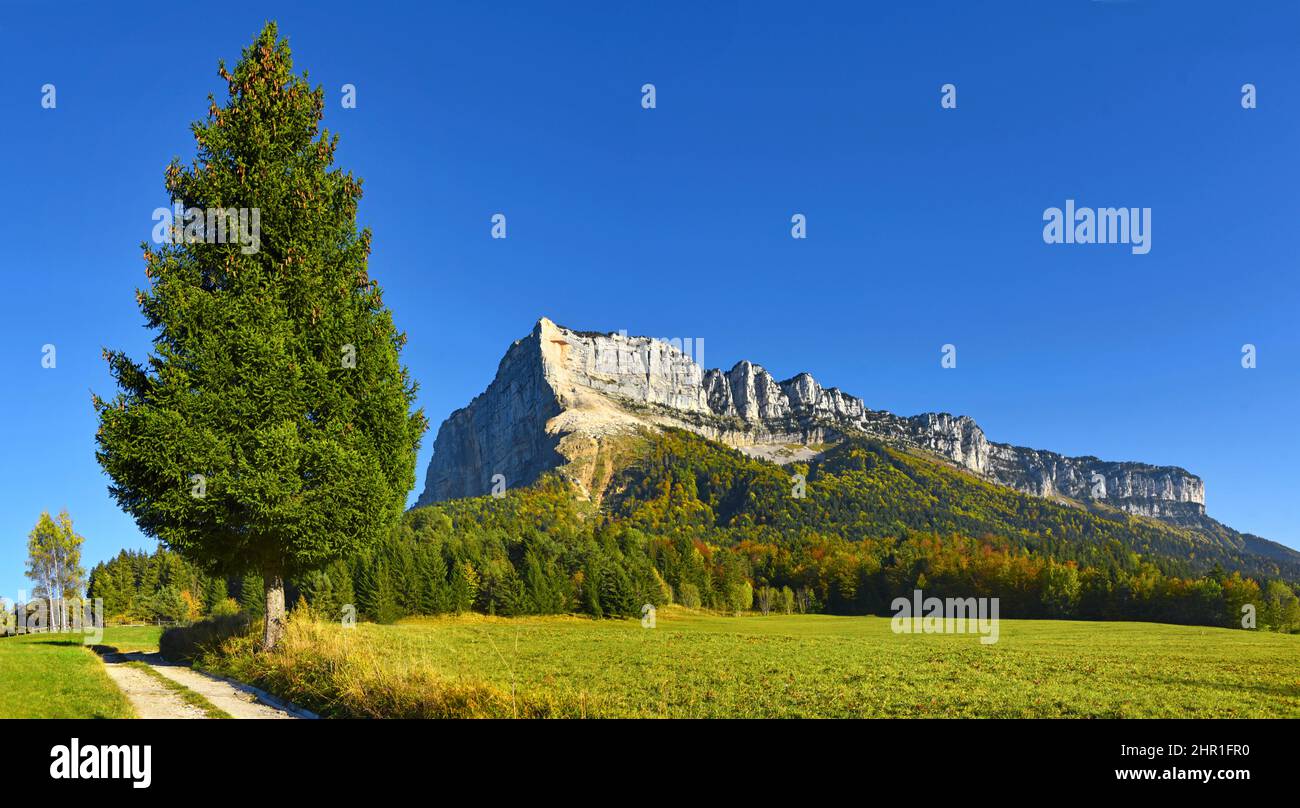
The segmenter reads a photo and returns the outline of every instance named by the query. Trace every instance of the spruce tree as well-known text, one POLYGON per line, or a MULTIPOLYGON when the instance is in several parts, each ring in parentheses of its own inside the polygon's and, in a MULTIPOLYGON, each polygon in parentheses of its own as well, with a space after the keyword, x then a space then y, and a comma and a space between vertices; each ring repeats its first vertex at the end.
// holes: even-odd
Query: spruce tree
POLYGON ((354 589, 352 572, 345 562, 336 561, 327 568, 326 572, 330 579, 336 602, 336 611, 331 615, 324 615, 329 619, 337 621, 343 617, 343 610, 348 607, 356 609, 356 597, 354 589))
POLYGON ((307 573, 300 584, 299 589, 303 597, 317 615, 329 619, 335 616, 338 611, 339 604, 337 603, 330 576, 324 571, 317 570, 307 573))
POLYGON ((266 604, 264 598, 265 584, 260 575, 255 573, 251 573, 244 576, 241 582, 239 602, 241 610, 252 618, 264 617, 266 604))
POLYGON ((377 622, 384 623, 392 622, 402 616, 395 592, 389 567, 385 559, 377 554, 362 566, 356 592, 358 610, 377 622))
POLYGON ((209 578, 204 589, 204 609, 209 614, 221 607, 229 596, 227 580, 219 575, 209 578))
POLYGON ((210 95, 207 118, 192 125, 198 155, 188 168, 175 159, 164 173, 167 192, 183 210, 209 211, 207 218, 174 228, 173 243, 143 247, 148 287, 136 293, 147 326, 155 332, 153 354, 141 364, 116 351, 104 352, 120 392, 111 400, 93 399, 100 418, 97 458, 111 479, 110 492, 141 528, 213 575, 256 573, 265 581, 265 648, 278 641, 284 618, 284 580, 367 549, 398 519, 414 480, 414 463, 426 421, 421 411, 410 412, 416 388, 398 359, 405 337, 396 330, 377 283, 367 275, 371 234, 355 225, 361 182, 332 166, 338 137, 320 129, 325 93, 293 73, 290 49, 271 22, 247 49, 232 73, 219 66, 229 94, 223 107, 210 95), (213 210, 244 210, 256 237, 235 241, 213 224, 213 210))
POLYGON ((420 558, 419 573, 421 589, 420 608, 424 614, 441 614, 449 610, 449 596, 447 577, 447 567, 440 546, 425 547, 420 558))

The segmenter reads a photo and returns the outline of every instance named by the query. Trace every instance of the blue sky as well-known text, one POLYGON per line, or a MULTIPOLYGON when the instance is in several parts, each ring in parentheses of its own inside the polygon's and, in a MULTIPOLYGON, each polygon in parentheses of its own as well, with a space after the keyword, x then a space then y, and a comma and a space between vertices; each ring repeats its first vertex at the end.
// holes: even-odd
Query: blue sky
MULTIPOLYGON (((1106 2, 954 3, 581 3, 543 4, 230 3, 220 18, 189 18, 184 7, 6 3, 0 11, 0 152, 7 192, 0 196, 5 288, 0 360, 8 375, 0 415, 5 461, 0 472, 0 595, 22 589, 26 536, 42 509, 68 508, 84 536, 87 567, 125 547, 153 546, 113 504, 94 458, 92 392, 114 392, 99 351, 106 345, 144 357, 149 343, 132 292, 145 281, 138 243, 149 238, 167 161, 194 155, 188 125, 203 116, 208 92, 222 93, 216 59, 232 64, 268 17, 289 37, 298 67, 327 89, 327 126, 342 136, 337 161, 366 180, 360 219, 375 231, 371 270, 411 341, 405 354, 433 426, 486 387, 504 350, 543 314, 571 328, 702 338, 709 367, 751 359, 783 379, 802 370, 900 415, 939 409, 974 416, 992 439, 1075 454, 1180 465, 1205 478, 1210 514, 1235 527, 1300 547, 1300 418, 1296 217, 1300 167, 1300 13, 1284 4, 1106 2), (1143 256, 1116 245, 1045 245, 1042 212, 1069 199, 1082 206, 1152 208, 1152 251, 1143 256), (490 216, 508 215, 508 239, 490 239, 490 216), (957 109, 940 109, 940 85, 957 85, 957 109), (808 239, 790 238, 791 214, 807 215, 808 239), (1258 368, 1240 368, 1242 344, 1258 345, 1258 368), (942 344, 958 346, 958 368, 940 368, 942 344), (1241 108, 1241 85, 1258 86, 1258 109, 1241 108), (340 108, 342 84, 357 86, 357 109, 340 108), (656 84, 657 109, 642 109, 640 87, 656 84), (41 368, 43 344, 57 345, 57 368, 41 368), (57 108, 40 107, 44 83, 57 86, 57 108)), ((432 430, 420 452, 418 492, 432 448, 432 430)))

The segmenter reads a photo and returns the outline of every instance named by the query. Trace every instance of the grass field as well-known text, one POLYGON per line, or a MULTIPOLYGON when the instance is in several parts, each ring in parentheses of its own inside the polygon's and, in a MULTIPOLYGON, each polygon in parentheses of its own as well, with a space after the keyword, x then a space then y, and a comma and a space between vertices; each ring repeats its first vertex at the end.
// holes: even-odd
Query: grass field
MULTIPOLYGON (((108 677, 101 662, 89 648, 83 645, 81 634, 35 634, 0 638, 0 718, 131 718, 133 714, 128 701, 108 677)), ((152 627, 105 628, 103 643, 125 651, 156 650, 160 629, 152 627)))
POLYGON ((158 644, 162 629, 155 626, 107 626, 104 630, 103 645, 112 647, 123 653, 138 652, 150 653, 158 650, 158 644))
POLYGON ((654 629, 643 629, 639 622, 560 617, 499 619, 479 616, 412 620, 389 626, 362 624, 353 629, 294 619, 282 651, 269 656, 250 653, 252 640, 234 641, 227 656, 208 656, 203 664, 260 684, 323 714, 425 717, 475 715, 742 717, 773 716, 870 717, 925 716, 984 717, 1300 716, 1300 636, 1157 624, 1003 620, 998 643, 982 646, 975 635, 894 635, 888 619, 817 616, 722 617, 665 608, 654 629))
POLYGON ((100 661, 91 650, 83 645, 79 634, 35 634, 0 638, 0 718, 131 718, 133 714, 128 701, 107 676, 100 661))

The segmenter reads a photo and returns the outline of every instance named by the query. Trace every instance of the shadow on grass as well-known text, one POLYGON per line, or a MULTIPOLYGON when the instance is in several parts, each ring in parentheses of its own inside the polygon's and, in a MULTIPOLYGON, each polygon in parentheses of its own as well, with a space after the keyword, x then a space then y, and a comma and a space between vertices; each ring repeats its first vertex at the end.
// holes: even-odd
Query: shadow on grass
POLYGON ((87 644, 83 639, 68 637, 55 640, 46 640, 41 644, 60 646, 73 646, 88 647, 93 649, 100 646, 87 644))

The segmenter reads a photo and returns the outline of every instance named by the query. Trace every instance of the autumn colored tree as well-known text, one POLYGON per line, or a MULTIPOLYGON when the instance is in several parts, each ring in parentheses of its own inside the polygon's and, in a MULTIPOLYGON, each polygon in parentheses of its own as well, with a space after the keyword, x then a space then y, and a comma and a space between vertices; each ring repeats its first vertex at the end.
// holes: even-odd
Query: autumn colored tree
POLYGON ((416 451, 427 424, 422 411, 411 411, 416 388, 398 359, 404 340, 367 269, 372 235, 355 224, 362 183, 332 166, 338 138, 321 129, 324 93, 294 73, 289 45, 270 22, 245 51, 232 73, 219 66, 228 94, 222 106, 210 95, 207 118, 192 125, 198 153, 188 168, 175 159, 164 172, 166 189, 185 220, 174 222, 167 244, 143 246, 148 287, 136 293, 147 327, 155 331, 153 354, 142 364, 117 351, 104 352, 120 392, 112 400, 93 399, 100 418, 97 458, 112 480, 109 491, 143 530, 213 575, 259 575, 264 583, 266 649, 275 646, 284 624, 284 580, 370 548, 398 519, 413 483, 416 451))

